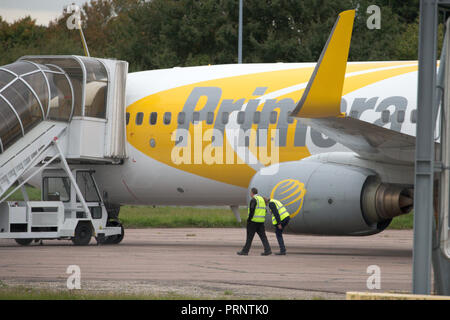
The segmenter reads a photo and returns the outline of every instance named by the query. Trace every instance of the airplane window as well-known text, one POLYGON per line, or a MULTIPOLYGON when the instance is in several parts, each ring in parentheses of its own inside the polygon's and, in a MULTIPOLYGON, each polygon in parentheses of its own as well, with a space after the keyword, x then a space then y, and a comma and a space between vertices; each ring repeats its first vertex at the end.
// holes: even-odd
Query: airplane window
POLYGON ((128 111, 126 114, 126 125, 130 124, 129 123, 130 118, 130 114, 128 111))
POLYGON ((405 119, 405 112, 404 110, 400 110, 399 112, 398 110, 397 117, 397 122, 399 123, 403 123, 405 119))
POLYGON ((270 115, 270 119, 269 119, 271 124, 275 124, 277 121, 278 114, 277 111, 272 111, 270 115))
POLYGON ((237 123, 239 124, 243 124, 245 120, 245 113, 244 111, 240 111, 238 112, 237 123))
POLYGON ((185 123, 185 112, 180 112, 178 115, 178 124, 182 125, 183 124, 185 123))
POLYGON ((200 113, 197 111, 193 113, 193 121, 192 119, 193 123, 195 122, 198 122, 200 119, 200 113))
POLYGON ((135 121, 136 125, 140 125, 142 124, 144 115, 143 112, 138 112, 136 116, 136 120, 135 121))
POLYGON ((222 114, 222 122, 224 125, 228 123, 229 119, 229 112, 225 112, 223 113, 222 114))
POLYGON ((214 121, 214 113, 212 112, 208 112, 207 114, 207 118, 206 123, 208 124, 212 124, 214 121))
POLYGON ((383 123, 388 123, 389 121, 390 115, 390 111, 388 110, 383 110, 381 115, 381 119, 383 123))
POLYGON ((261 116, 261 112, 260 111, 256 111, 254 114, 253 121, 254 124, 258 124, 260 121, 261 116))
POLYGON ((164 115, 163 121, 165 125, 166 125, 170 124, 171 120, 171 112, 166 112, 164 115))
POLYGON ((157 122, 157 112, 152 112, 150 115, 150 120, 149 118, 150 125, 155 125, 157 122))
POLYGON ((417 121, 417 109, 413 109, 415 110, 412 110, 410 118, 411 122, 412 123, 416 123, 417 121))

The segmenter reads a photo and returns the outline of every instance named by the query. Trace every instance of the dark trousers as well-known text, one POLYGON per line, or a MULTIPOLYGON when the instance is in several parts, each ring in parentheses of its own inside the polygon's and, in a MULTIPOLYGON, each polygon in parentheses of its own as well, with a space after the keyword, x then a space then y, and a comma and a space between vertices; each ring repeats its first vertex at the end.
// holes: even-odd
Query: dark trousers
POLYGON ((250 249, 255 233, 257 233, 260 238, 262 243, 264 247, 264 252, 269 253, 267 252, 271 252, 271 250, 270 245, 266 236, 264 223, 259 223, 251 221, 250 221, 248 222, 247 223, 247 237, 245 245, 242 250, 244 252, 248 253, 250 249))
POLYGON ((278 242, 279 243, 280 251, 281 252, 285 253, 286 252, 286 248, 284 242, 282 234, 284 229, 288 224, 290 220, 289 216, 282 221, 281 222, 282 229, 279 229, 277 225, 273 226, 275 227, 275 231, 278 242))

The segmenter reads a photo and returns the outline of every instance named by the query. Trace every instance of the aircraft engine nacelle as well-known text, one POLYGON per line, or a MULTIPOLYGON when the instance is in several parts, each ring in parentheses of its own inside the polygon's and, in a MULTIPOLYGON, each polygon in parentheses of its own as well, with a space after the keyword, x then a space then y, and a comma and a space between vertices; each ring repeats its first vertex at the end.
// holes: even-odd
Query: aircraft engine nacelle
MULTIPOLYGON (((317 161, 305 160, 304 161, 286 162, 278 165, 278 170, 273 166, 259 171, 253 178, 249 187, 256 187, 260 195, 280 200, 287 208, 291 215, 291 221, 286 231, 293 233, 331 235, 368 235, 377 233, 385 229, 394 217, 408 213, 412 210, 413 201, 412 197, 413 193, 409 186, 381 183, 377 177, 376 173, 368 169, 344 165, 325 163, 317 161)), ((266 225, 271 226, 271 215, 266 215, 266 225)))

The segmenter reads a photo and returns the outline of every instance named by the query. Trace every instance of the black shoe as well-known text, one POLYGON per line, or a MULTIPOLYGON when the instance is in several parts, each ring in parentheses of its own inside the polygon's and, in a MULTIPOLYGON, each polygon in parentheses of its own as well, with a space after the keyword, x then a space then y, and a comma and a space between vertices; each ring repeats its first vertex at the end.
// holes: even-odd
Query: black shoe
POLYGON ((278 252, 276 253, 274 254, 276 255, 286 255, 286 252, 278 252))
POLYGON ((248 252, 240 251, 238 251, 237 254, 239 255, 243 255, 248 256, 248 252))
POLYGON ((270 252, 265 252, 261 253, 261 256, 267 256, 272 254, 271 250, 270 252))

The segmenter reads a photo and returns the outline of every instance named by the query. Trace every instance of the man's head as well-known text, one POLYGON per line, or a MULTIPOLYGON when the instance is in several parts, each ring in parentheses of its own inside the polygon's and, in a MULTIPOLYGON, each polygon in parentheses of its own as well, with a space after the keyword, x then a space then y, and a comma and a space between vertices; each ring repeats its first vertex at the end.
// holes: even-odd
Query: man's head
POLYGON ((269 198, 265 197, 263 197, 263 198, 265 202, 267 206, 270 200, 269 198))
POLYGON ((257 194, 258 194, 258 190, 257 189, 253 187, 252 189, 251 187, 251 194, 250 192, 252 198, 254 196, 257 194))

